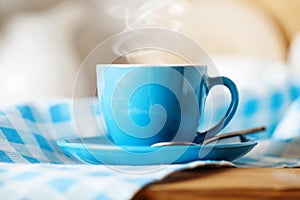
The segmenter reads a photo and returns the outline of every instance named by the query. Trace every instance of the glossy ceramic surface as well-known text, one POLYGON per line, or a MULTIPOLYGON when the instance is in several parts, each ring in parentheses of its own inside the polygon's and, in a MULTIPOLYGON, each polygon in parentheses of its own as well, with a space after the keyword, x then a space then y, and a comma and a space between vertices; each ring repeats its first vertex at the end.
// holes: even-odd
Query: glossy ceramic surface
POLYGON ((201 146, 176 146, 160 147, 138 146, 123 146, 121 147, 113 145, 104 137, 94 137, 78 139, 65 139, 57 141, 58 146, 69 156, 85 163, 96 164, 119 165, 140 165, 173 164, 184 163, 199 160, 222 160, 231 161, 241 157, 254 148, 258 141, 247 137, 241 136, 241 142, 228 143, 224 144, 218 143, 201 146))
POLYGON ((193 141, 195 134, 188 135, 185 133, 195 133, 199 125, 200 120, 204 110, 206 98, 211 88, 217 85, 222 85, 228 88, 231 94, 231 102, 225 115, 217 125, 206 131, 201 135, 207 134, 211 136, 216 134, 225 127, 232 118, 236 110, 238 103, 238 92, 234 83, 229 79, 225 77, 214 77, 212 78, 207 75, 207 66, 181 65, 128 65, 117 64, 115 65, 97 65, 97 79, 99 102, 101 110, 110 138, 115 144, 122 145, 150 145, 154 143, 174 140, 183 141, 193 141))

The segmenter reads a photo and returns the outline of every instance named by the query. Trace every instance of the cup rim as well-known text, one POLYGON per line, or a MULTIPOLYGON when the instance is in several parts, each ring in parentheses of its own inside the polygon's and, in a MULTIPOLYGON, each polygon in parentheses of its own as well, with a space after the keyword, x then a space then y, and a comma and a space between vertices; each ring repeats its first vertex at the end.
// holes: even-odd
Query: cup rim
POLYGON ((139 67, 201 67, 206 68, 207 66, 208 65, 198 64, 96 64, 97 69, 98 68, 102 67, 111 67, 122 68, 139 67))

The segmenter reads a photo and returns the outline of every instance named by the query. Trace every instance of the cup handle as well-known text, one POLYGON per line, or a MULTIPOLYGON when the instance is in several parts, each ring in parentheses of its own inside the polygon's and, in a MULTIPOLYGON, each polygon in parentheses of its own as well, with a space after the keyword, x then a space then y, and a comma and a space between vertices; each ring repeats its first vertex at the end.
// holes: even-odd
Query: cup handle
POLYGON ((194 142, 198 143, 202 143, 205 138, 206 137, 210 137, 215 135, 219 132, 225 127, 227 126, 227 125, 234 115, 237 109, 238 104, 239 100, 238 90, 236 86, 232 80, 226 77, 208 77, 208 81, 207 90, 209 92, 211 88, 217 85, 223 85, 229 89, 231 96, 231 102, 225 114, 219 122, 211 128, 203 132, 197 132, 194 142))

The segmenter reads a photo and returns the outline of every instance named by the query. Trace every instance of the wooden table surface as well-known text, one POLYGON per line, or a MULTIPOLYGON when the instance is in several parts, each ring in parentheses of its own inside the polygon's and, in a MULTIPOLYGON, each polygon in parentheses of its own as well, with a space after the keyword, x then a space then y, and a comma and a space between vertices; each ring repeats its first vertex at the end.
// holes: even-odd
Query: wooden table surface
POLYGON ((189 199, 187 200, 196 199, 296 199, 300 200, 300 168, 219 168, 201 168, 194 170, 189 170, 181 172, 175 172, 159 182, 151 184, 137 193, 133 199, 189 199))

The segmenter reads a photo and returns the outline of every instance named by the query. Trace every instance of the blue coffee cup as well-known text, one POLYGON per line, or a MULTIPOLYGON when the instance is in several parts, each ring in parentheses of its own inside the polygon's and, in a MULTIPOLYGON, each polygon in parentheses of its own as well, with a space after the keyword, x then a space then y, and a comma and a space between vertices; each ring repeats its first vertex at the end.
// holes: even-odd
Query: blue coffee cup
POLYGON ((147 65, 125 64, 113 64, 109 65, 97 65, 97 85, 100 108, 107 128, 107 134, 109 138, 114 144, 122 146, 148 146, 158 142, 185 141, 201 142, 205 136, 213 136, 222 130, 232 118, 236 111, 239 99, 238 95, 238 91, 235 85, 229 78, 223 77, 209 77, 207 74, 207 67, 198 65, 147 65), (223 118, 218 123, 208 130, 201 133, 197 132, 205 107, 206 98, 211 88, 217 85, 222 85, 228 88, 231 94, 231 102, 223 118))

